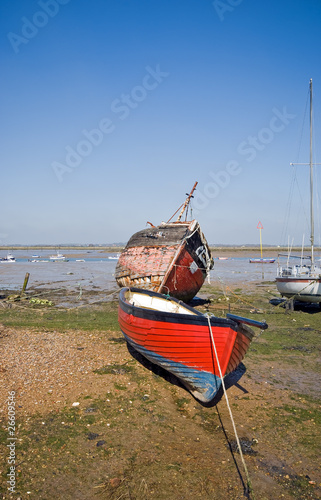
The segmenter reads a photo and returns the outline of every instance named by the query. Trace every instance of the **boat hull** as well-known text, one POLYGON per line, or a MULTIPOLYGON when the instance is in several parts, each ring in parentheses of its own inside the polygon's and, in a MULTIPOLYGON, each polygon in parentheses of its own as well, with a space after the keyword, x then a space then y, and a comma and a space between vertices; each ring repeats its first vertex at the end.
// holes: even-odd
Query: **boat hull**
POLYGON ((125 248, 119 257, 115 272, 115 279, 120 287, 138 287, 166 294, 188 302, 198 293, 213 266, 213 262, 208 245, 197 221, 193 220, 192 222, 165 224, 155 227, 148 228, 133 235, 128 242, 125 248))
POLYGON ((150 361, 175 375, 200 402, 209 402, 214 398, 221 386, 220 369, 223 377, 236 369, 246 354, 253 336, 253 331, 246 325, 239 324, 231 319, 211 317, 210 322, 220 368, 217 363, 208 322, 208 318, 195 309, 188 306, 175 299, 167 299, 162 295, 151 291, 125 288, 120 291, 119 302, 118 321, 125 338, 132 347, 150 361), (140 304, 142 296, 145 301, 158 301, 155 310, 149 302, 141 308, 140 304), (169 305, 172 309, 166 310, 169 305), (171 312, 176 309, 180 312, 171 312))
POLYGON ((255 264, 259 263, 264 264, 274 263, 275 261, 275 259, 270 259, 264 258, 266 259, 261 258, 263 259, 257 258, 253 258, 255 259, 250 259, 249 262, 251 263, 255 263, 255 264))
POLYGON ((278 292, 284 297, 289 298, 293 298, 299 301, 310 303, 321 303, 321 279, 319 278, 311 279, 313 278, 299 277, 276 277, 276 284, 278 292))

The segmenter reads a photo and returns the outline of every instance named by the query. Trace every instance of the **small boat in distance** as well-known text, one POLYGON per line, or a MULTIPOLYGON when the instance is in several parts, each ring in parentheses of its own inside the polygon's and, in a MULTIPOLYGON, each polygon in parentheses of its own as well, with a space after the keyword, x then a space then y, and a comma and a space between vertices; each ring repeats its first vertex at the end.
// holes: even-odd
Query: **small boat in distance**
POLYGON ((2 258, 0 258, 0 263, 12 263, 16 262, 16 260, 14 256, 13 257, 12 253, 8 252, 7 256, 2 258))
POLYGON ((315 264, 314 251, 314 206, 313 183, 313 166, 318 164, 313 163, 312 140, 313 136, 312 129, 313 122, 312 115, 312 79, 310 79, 309 87, 310 101, 310 162, 303 165, 309 165, 310 169, 310 237, 310 256, 305 256, 302 251, 302 257, 287 255, 287 261, 285 266, 278 260, 278 264, 276 282, 277 289, 281 296, 294 299, 308 303, 319 303, 321 306, 321 267, 315 264), (299 264, 290 264, 290 258, 300 259, 299 264), (306 263, 302 262, 305 260, 309 261, 306 263))
POLYGON ((209 317, 195 309, 174 298, 150 291, 136 288, 123 288, 119 295, 118 321, 123 334, 127 342, 138 352, 151 362, 163 368, 177 377, 197 400, 206 403, 212 401, 221 386, 223 377, 237 368, 246 354, 254 334, 252 330, 248 325, 264 329, 268 328, 267 324, 229 314, 225 318, 209 317))
POLYGON ((263 264, 274 263, 276 259, 268 258, 253 258, 248 260, 250 261, 248 262, 253 263, 259 263, 263 264))
POLYGON ((53 262, 60 261, 67 261, 66 257, 62 254, 58 252, 57 253, 56 255, 53 255, 49 257, 50 261, 55 261, 53 262))
POLYGON ((150 227, 134 234, 130 239, 119 257, 115 272, 115 279, 120 287, 133 286, 168 294, 186 302, 190 301, 199 291, 213 266, 213 261, 208 244, 197 220, 187 221, 188 209, 193 193, 197 185, 197 181, 193 187, 185 202, 166 223, 164 222, 157 226, 149 223, 150 227), (180 209, 179 215, 176 221, 171 221, 180 209), (185 221, 180 220, 185 212, 185 221))
POLYGON ((119 252, 116 256, 114 255, 106 257, 110 260, 118 260, 120 256, 119 252))

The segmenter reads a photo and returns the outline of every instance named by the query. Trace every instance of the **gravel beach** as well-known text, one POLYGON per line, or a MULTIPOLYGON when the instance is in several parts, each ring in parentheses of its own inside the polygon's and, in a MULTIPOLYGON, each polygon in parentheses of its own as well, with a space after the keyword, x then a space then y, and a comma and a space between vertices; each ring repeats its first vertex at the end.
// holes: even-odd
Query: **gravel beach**
POLYGON ((0 309, 0 341, 2 354, 0 364, 0 408, 2 465, 0 490, 3 499, 12 498, 7 489, 8 455, 6 444, 8 437, 8 394, 14 392, 16 428, 15 498, 58 499, 126 498, 131 499, 181 499, 208 498, 236 500, 248 498, 267 500, 314 499, 321 498, 321 471, 318 462, 320 431, 320 377, 319 314, 318 309, 286 311, 269 303, 275 292, 270 281, 234 281, 223 289, 219 282, 204 285, 201 294, 212 299, 206 310, 222 316, 229 311, 269 322, 268 330, 256 333, 239 376, 229 384, 227 393, 248 471, 253 494, 248 490, 246 475, 238 452, 232 425, 223 393, 213 406, 201 405, 172 377, 136 356, 128 349, 117 324, 117 308, 116 293, 108 304, 98 292, 97 303, 80 305, 76 293, 68 298, 75 308, 31 307, 26 303, 2 301, 0 309), (54 326, 62 314, 66 326, 54 326), (113 319, 115 327, 104 328, 113 319))

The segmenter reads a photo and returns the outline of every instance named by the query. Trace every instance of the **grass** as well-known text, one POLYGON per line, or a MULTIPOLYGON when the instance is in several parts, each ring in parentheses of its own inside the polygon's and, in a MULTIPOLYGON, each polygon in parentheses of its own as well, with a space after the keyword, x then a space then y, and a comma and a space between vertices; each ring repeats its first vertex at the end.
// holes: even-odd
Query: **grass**
POLYGON ((14 306, 10 308, 0 309, 0 323, 8 327, 27 328, 32 328, 62 331, 72 329, 76 330, 80 329, 88 331, 105 331, 107 330, 118 331, 117 306, 116 301, 99 306, 82 308, 78 309, 68 309, 52 308, 48 309, 29 307, 24 307, 14 306))
MULTIPOLYGON (((17 482, 22 499, 30 490, 35 498, 49 499, 55 494, 57 498, 83 498, 79 492, 85 492, 93 498, 109 498, 113 500, 121 498, 191 498, 239 498, 240 487, 232 457, 227 450, 227 439, 234 439, 223 401, 215 408, 202 407, 188 394, 147 369, 129 356, 120 334, 117 318, 117 301, 97 306, 67 310, 14 305, 10 308, 0 308, 0 323, 10 327, 63 331, 71 330, 108 332, 108 340, 113 348, 122 353, 119 359, 96 370, 104 391, 93 396, 77 394, 78 407, 68 407, 34 415, 18 419, 17 446, 19 461, 17 468, 17 482), (222 480, 225 471, 228 475, 230 486, 222 480)), ((261 480, 266 475, 273 484, 279 483, 293 498, 308 499, 317 498, 304 470, 309 464, 311 472, 318 459, 321 416, 319 398, 289 385, 287 380, 281 380, 280 372, 318 373, 317 360, 320 356, 320 312, 297 310, 289 312, 269 303, 270 295, 263 290, 243 296, 237 288, 229 303, 219 303, 214 299, 206 308, 214 314, 224 316, 227 311, 259 320, 265 319, 270 328, 262 332, 258 330, 245 359, 248 370, 240 383, 244 388, 251 388, 249 393, 234 389, 229 390, 230 401, 241 438, 257 439, 255 450, 258 454, 246 460, 252 477, 259 471, 261 480), (302 465, 292 465, 293 448, 302 465), (276 467, 276 463, 288 464, 289 472, 276 467)), ((0 442, 5 443, 7 435, 4 419, 0 428, 0 442)), ((255 497, 266 498, 257 486, 255 497)), ((5 495, 7 487, 0 485, 0 492, 5 495)), ((209 288, 213 297, 221 292, 209 288)), ((89 387, 89 395, 95 392, 89 387)))

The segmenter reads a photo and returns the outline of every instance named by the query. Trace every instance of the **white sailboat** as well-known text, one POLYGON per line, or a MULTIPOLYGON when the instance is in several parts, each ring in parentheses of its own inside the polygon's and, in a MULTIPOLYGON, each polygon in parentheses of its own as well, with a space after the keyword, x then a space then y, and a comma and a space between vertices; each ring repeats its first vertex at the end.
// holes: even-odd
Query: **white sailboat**
POLYGON ((309 86, 310 94, 310 161, 308 165, 310 166, 310 247, 311 255, 308 257, 295 257, 299 259, 298 264, 290 265, 289 255, 285 266, 281 266, 279 262, 278 263, 276 282, 278 292, 284 297, 308 303, 319 303, 321 306, 321 270, 320 266, 316 265, 314 255, 314 206, 313 183, 313 166, 318 164, 313 163, 312 148, 312 78, 309 86), (309 260, 305 264, 303 260, 309 260))

